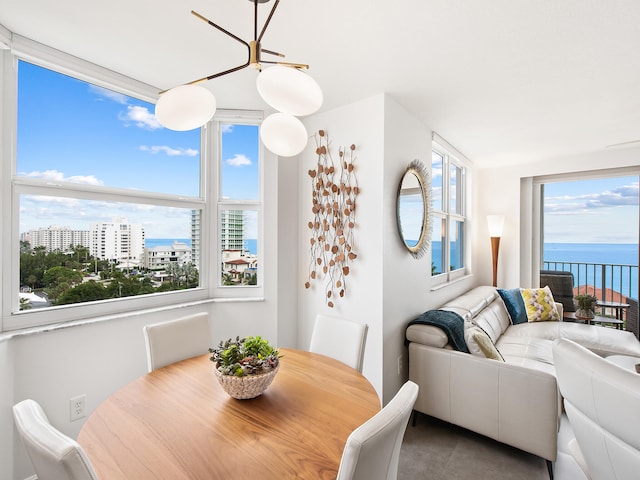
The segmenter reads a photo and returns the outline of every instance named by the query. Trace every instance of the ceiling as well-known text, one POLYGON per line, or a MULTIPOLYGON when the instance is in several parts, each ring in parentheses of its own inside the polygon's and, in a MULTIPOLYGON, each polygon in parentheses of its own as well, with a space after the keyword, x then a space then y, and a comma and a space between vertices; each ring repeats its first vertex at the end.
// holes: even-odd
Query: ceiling
MULTIPOLYGON (((557 156, 640 146, 640 7, 638 0, 484 0, 401 0, 394 2, 378 0, 282 0, 262 41, 262 47, 288 54, 285 60, 311 64, 309 72, 324 90, 324 110, 386 92, 480 167, 536 161, 557 156)), ((193 9, 247 41, 253 38, 253 3, 245 0, 112 0, 99 2, 83 0, 1 0, 0 24, 14 32, 162 89, 166 89, 244 63, 247 49, 190 14, 193 9)), ((215 93, 219 107, 261 109, 266 107, 255 90, 255 71, 247 69, 203 84, 215 93)), ((259 6, 260 26, 275 0, 259 6)))

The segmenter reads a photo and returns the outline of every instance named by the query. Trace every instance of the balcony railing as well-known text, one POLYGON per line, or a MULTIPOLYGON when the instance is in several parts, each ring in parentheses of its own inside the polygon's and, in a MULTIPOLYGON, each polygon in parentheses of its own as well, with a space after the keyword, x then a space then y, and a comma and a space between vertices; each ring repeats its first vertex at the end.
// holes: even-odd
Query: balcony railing
POLYGON ((626 317, 626 329, 632 331, 638 336, 638 277, 639 273, 638 265, 616 264, 604 264, 577 262, 551 261, 543 261, 543 269, 550 270, 570 271, 574 278, 574 295, 587 293, 595 295, 601 301, 626 303, 630 305, 626 317))
POLYGON ((590 286, 601 292, 602 296, 596 295, 600 300, 607 301, 620 301, 618 297, 638 298, 638 265, 611 264, 604 264, 569 262, 553 261, 544 261, 544 269, 552 270, 571 271, 574 277, 574 288, 577 288, 576 294, 587 293, 587 287, 590 286))

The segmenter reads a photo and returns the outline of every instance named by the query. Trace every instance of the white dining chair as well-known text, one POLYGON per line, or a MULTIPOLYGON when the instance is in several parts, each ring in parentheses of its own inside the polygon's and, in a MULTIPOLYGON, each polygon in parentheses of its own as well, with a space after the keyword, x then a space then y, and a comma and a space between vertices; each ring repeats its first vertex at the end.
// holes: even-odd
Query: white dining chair
POLYGON ((149 372, 173 363, 189 358, 207 353, 211 343, 211 336, 208 319, 208 314, 204 312, 165 322, 146 325, 143 329, 145 339, 149 372))
POLYGON ((315 321, 310 344, 310 351, 326 355, 342 362, 361 372, 362 372, 365 347, 368 329, 368 325, 351 321, 341 318, 318 314, 315 321))
POLYGON ((14 421, 19 435, 22 439, 37 476, 38 480, 98 480, 97 476, 88 457, 80 445, 73 439, 65 435, 50 424, 40 405, 32 399, 26 399, 13 406, 14 421))
POLYGON ((633 370, 626 369, 599 356, 580 345, 567 339, 555 340, 552 346, 553 357, 559 389, 564 399, 564 405, 578 448, 573 448, 572 454, 589 479, 593 480, 629 480, 639 478, 640 466, 640 398, 640 376, 633 370))
POLYGON ((399 455, 407 424, 417 397, 419 388, 413 381, 407 381, 401 388, 392 400, 378 413, 351 433, 346 442, 336 480, 393 480, 397 478, 399 455))

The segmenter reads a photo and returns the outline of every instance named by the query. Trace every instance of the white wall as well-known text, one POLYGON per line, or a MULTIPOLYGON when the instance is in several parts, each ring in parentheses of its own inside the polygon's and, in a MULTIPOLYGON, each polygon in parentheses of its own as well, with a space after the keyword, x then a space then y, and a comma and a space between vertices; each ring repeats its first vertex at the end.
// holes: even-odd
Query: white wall
POLYGON ((477 250, 477 279, 480 284, 490 284, 492 270, 489 237, 486 221, 486 214, 505 214, 505 228, 500 247, 498 274, 498 288, 514 288, 535 281, 526 275, 525 268, 531 265, 531 257, 527 247, 531 242, 531 211, 530 196, 525 194, 521 196, 521 190, 527 186, 527 180, 532 177, 615 168, 640 166, 640 147, 627 147, 577 155, 553 158, 524 165, 477 169, 474 193, 475 215, 478 220, 474 237, 477 250))
POLYGON ((346 296, 336 300, 334 309, 325 304, 324 281, 312 280, 310 290, 304 287, 309 271, 309 245, 310 232, 306 224, 314 218, 312 212, 311 179, 307 172, 317 167, 316 142, 311 140, 308 148, 299 156, 298 195, 300 199, 298 222, 298 304, 299 344, 303 347, 309 345, 313 324, 318 313, 337 316, 368 324, 369 328, 367 339, 363 372, 382 397, 382 346, 383 265, 381 260, 383 251, 382 218, 384 203, 382 198, 384 153, 384 95, 378 95, 368 99, 308 118, 304 121, 310 136, 322 129, 328 133, 331 144, 330 151, 334 162, 339 161, 338 150, 340 146, 348 147, 354 143, 356 147, 355 171, 360 192, 356 201, 356 221, 354 251, 358 256, 350 265, 350 273, 346 278, 346 296))
POLYGON ((407 322, 424 311, 438 306, 472 286, 473 278, 468 278, 451 287, 435 291, 430 290, 431 255, 418 260, 413 258, 400 241, 396 220, 396 202, 397 188, 403 173, 410 161, 419 158, 430 168, 431 162, 431 131, 388 95, 381 94, 307 119, 305 123, 310 133, 323 129, 329 133, 337 159, 337 148, 355 143, 357 150, 356 173, 361 193, 358 198, 358 207, 355 249, 359 256, 353 263, 347 282, 349 290, 344 298, 337 301, 333 309, 326 307, 320 281, 312 282, 313 288, 307 291, 303 286, 308 274, 309 256, 309 231, 305 224, 312 219, 311 187, 308 170, 316 167, 315 144, 301 155, 299 177, 300 198, 299 231, 299 337, 301 345, 308 345, 315 317, 319 313, 340 316, 369 324, 363 373, 375 387, 384 403, 388 402, 407 378, 407 354, 402 342, 407 322), (398 374, 398 359, 403 356, 403 370, 398 374))
POLYGON ((0 341, 0 479, 11 479, 10 473, 13 471, 13 424, 12 407, 14 403, 13 380, 14 376, 13 369, 13 358, 11 354, 11 346, 9 342, 4 342, 0 341))

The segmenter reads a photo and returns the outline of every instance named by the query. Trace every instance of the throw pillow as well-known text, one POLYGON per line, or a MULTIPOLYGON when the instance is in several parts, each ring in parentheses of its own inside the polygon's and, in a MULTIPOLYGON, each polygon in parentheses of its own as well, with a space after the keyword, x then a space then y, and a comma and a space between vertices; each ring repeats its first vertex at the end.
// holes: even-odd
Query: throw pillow
POLYGON ((480 327, 468 320, 465 320, 465 340, 470 353, 474 355, 500 361, 504 361, 504 359, 487 333, 480 327))
POLYGON ((497 291, 504 302, 510 317, 512 324, 528 323, 528 319, 526 309, 521 292, 519 288, 515 288, 510 290, 498 289, 497 291))
POLYGON ((551 292, 551 291, 547 285, 543 288, 521 289, 521 292, 526 309, 527 316, 529 322, 546 321, 559 321, 560 317, 551 292))

